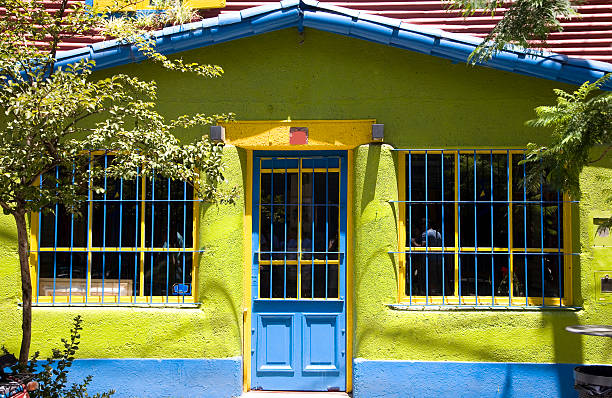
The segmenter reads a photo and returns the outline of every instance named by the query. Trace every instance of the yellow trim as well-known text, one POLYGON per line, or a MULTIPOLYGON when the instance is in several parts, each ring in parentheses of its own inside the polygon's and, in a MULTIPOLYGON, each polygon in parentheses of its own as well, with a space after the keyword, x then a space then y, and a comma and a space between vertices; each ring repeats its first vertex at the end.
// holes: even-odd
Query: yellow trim
MULTIPOLYGON (((119 12, 147 10, 160 10, 165 7, 151 5, 149 0, 140 0, 135 2, 123 1, 116 2, 116 0, 94 0, 93 3, 95 7, 102 9, 107 8, 113 12, 119 12)), ((224 8, 226 4, 225 0, 185 0, 184 3, 195 9, 224 8)))
POLYGON ((243 287, 244 291, 243 296, 243 391, 250 391, 251 363, 251 340, 252 336, 251 331, 251 285, 252 259, 252 221, 253 189, 253 150, 247 150, 247 161, 246 165, 247 173, 247 180, 245 186, 245 206, 244 213, 243 234, 245 241, 243 248, 244 254, 243 287))
MULTIPOLYGON (((138 296, 121 294, 120 303, 194 303, 198 293, 198 266, 199 256, 196 251, 199 243, 199 230, 198 226, 199 212, 199 202, 195 200, 193 204, 193 245, 186 254, 192 252, 192 263, 191 278, 192 292, 191 296, 145 296, 144 285, 144 253, 183 253, 183 248, 145 248, 145 202, 140 200, 140 228, 141 238, 139 247, 93 247, 93 206, 88 206, 88 218, 87 247, 39 247, 38 236, 40 226, 39 213, 31 213, 30 244, 30 269, 32 280, 32 288, 33 298, 38 298, 39 303, 105 303, 110 304, 119 303, 117 296, 105 294, 102 302, 102 296, 55 296, 55 302, 53 296, 37 296, 37 272, 38 252, 59 252, 70 253, 87 252, 87 269, 86 280, 87 292, 91 288, 92 280, 92 253, 102 253, 133 252, 138 254, 140 267, 139 276, 140 287, 138 296)), ((140 198, 146 198, 146 179, 141 177, 141 187, 140 198)), ((104 151, 94 151, 92 155, 108 153, 104 151)), ((197 199, 195 193, 193 198, 197 199)))
MULTIPOLYGON (((140 235, 141 239, 140 246, 143 247, 145 246, 145 236, 146 228, 145 217, 146 213, 145 209, 146 205, 146 202, 140 202, 141 217, 140 218, 140 235)), ((144 278, 145 270, 145 262, 144 255, 139 255, 139 295, 144 297, 144 288, 145 282, 144 278)), ((141 177, 141 191, 140 193, 141 197, 146 199, 146 179, 143 177, 141 177)))
MULTIPOLYGON (((509 248, 492 247, 460 247, 459 236, 459 202, 459 154, 473 154, 474 150, 460 150, 444 150, 444 153, 454 154, 455 164, 455 195, 454 202, 455 218, 454 222, 455 234, 455 247, 444 247, 444 250, 455 257, 455 295, 444 297, 444 304, 459 304, 490 305, 493 301, 492 296, 478 296, 478 303, 475 297, 461 295, 461 304, 458 297, 459 285, 459 256, 461 252, 476 252, 485 254, 492 252, 507 252, 510 259, 509 275, 513 275, 514 267, 514 256, 523 253, 559 253, 559 248, 520 248, 514 246, 513 237, 513 196, 512 161, 513 154, 522 154, 523 150, 511 149, 493 149, 492 154, 509 154, 508 159, 510 172, 508 185, 510 194, 509 211, 509 248)), ((564 294, 562 298, 545 298, 544 305, 571 305, 573 299, 572 290, 572 277, 571 206, 569 196, 563 195, 563 246, 562 250, 564 262, 564 294)), ((407 154, 442 153, 442 150, 416 150, 401 152, 399 156, 398 184, 400 205, 399 209, 400 219, 398 225, 398 238, 400 250, 407 252, 441 252, 443 248, 433 247, 428 248, 418 247, 407 247, 403 236, 406 228, 404 224, 406 208, 406 187, 405 183, 406 175, 405 167, 407 154)), ((399 302, 407 302, 411 299, 405 293, 406 280, 405 263, 406 253, 399 253, 399 260, 400 278, 398 285, 398 291, 399 302)), ((514 278, 510 277, 509 286, 510 301, 512 305, 542 305, 542 297, 514 297, 514 278)), ((412 296, 410 304, 443 304, 443 296, 430 296, 426 303, 426 297, 412 296)), ((494 298, 495 305, 508 305, 508 296, 494 298)), ((476 154, 490 154, 491 150, 475 150, 476 154)))
MULTIPOLYGON (((278 169, 260 169, 260 174, 267 174, 274 173, 285 174, 285 172, 290 173, 296 173, 300 172, 303 173, 314 173, 312 172, 323 173, 328 171, 331 172, 340 172, 340 168, 331 168, 327 169, 323 168, 317 168, 287 169, 278 169)), ((266 160, 265 158, 261 158, 261 160, 266 160)))
MULTIPOLYGON (((459 153, 457 152, 454 157, 455 164, 454 173, 454 217, 454 229, 455 235, 454 244, 455 248, 460 247, 459 234, 459 208, 458 204, 459 196, 459 153)), ((455 275, 454 280, 454 291, 458 296, 459 290, 459 252, 457 251, 454 256, 454 260, 455 264, 454 271, 455 275)))
MULTIPOLYGON (((510 300, 512 303, 512 298, 514 294, 514 256, 510 254, 509 258, 509 262, 508 281, 510 300)), ((509 236, 509 251, 512 252, 514 251, 513 233, 513 203, 511 202, 509 204, 509 215, 508 213, 509 221, 509 228, 508 232, 509 236)), ((508 162, 509 162, 508 167, 509 172, 508 181, 508 196, 511 201, 514 199, 512 196, 513 192, 513 165, 512 161, 513 154, 510 152, 508 162)))
POLYGON ((346 284, 345 300, 346 310, 346 393, 352 392, 352 369, 353 347, 353 254, 353 193, 352 189, 354 182, 353 154, 351 150, 347 150, 347 187, 346 212, 347 216, 346 235, 346 262, 345 266, 346 284))
MULTIPOLYGON (((166 296, 153 296, 152 301, 150 296, 139 296, 123 295, 122 293, 120 303, 134 303, 138 304, 161 303, 182 304, 183 303, 194 304, 194 297, 189 296, 185 296, 183 302, 183 296, 169 296, 166 302, 166 296)), ((39 296, 39 303, 66 303, 70 302, 74 304, 83 303, 102 303, 102 296, 77 296, 73 295, 70 301, 70 296, 55 296, 55 302, 53 296, 39 296)), ((118 303, 118 295, 104 295, 104 304, 118 303)))
MULTIPOLYGON (((572 217, 570 197, 567 193, 562 196, 564 201, 563 206, 563 243, 564 253, 573 253, 572 230, 572 222, 571 217, 572 217)), ((573 255, 563 255, 564 263, 564 294, 565 300, 569 303, 573 303, 573 255)))
POLYGON ((29 257, 31 285, 32 295, 32 300, 34 303, 37 296, 37 290, 38 286, 37 281, 37 275, 38 253, 31 248, 38 248, 38 239, 39 221, 40 213, 31 213, 30 224, 30 257, 29 257))
POLYGON ((226 128, 225 137, 226 143, 239 147, 257 150, 331 150, 352 149, 360 145, 367 144, 372 141, 371 126, 377 121, 374 119, 362 119, 358 120, 299 120, 293 121, 289 120, 283 121, 239 121, 220 123, 226 128), (289 145, 290 127, 308 127, 308 145, 289 145))
MULTIPOLYGON (((400 201, 399 214, 398 247, 404 247, 406 250, 406 227, 405 223, 406 217, 406 206, 404 202, 406 199, 406 156, 400 153, 398 157, 398 200, 400 201)), ((405 294, 405 277, 406 273, 405 266, 405 260, 406 256, 400 253, 398 256, 398 303, 405 294)))

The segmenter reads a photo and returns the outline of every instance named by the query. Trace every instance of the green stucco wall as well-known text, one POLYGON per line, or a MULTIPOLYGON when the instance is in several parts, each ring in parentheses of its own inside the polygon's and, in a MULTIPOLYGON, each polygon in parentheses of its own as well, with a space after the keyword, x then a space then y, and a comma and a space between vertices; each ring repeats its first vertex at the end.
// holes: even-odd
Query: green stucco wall
MULTIPOLYGON (((120 71, 158 82, 161 111, 170 117, 191 112, 219 113, 234 112, 241 120, 354 119, 374 118, 385 125, 385 142, 389 144, 364 146, 354 149, 353 218, 354 278, 354 357, 373 359, 570 362, 610 362, 606 354, 612 340, 571 335, 562 329, 566 325, 581 323, 611 323, 610 307, 594 303, 592 271, 611 269, 612 240, 607 248, 593 248, 592 220, 605 206, 598 191, 605 184, 612 189, 609 168, 586 169, 583 179, 584 195, 574 214, 575 248, 585 253, 574 265, 575 304, 585 306, 580 312, 457 311, 453 312, 398 312, 384 306, 396 301, 398 269, 394 258, 387 253, 397 246, 397 209, 386 201, 397 198, 397 160, 389 148, 524 147, 528 141, 546 142, 547 133, 526 128, 522 122, 533 117, 533 107, 552 102, 554 87, 572 88, 548 81, 477 67, 471 67, 386 46, 307 29, 303 35, 291 29, 182 53, 184 60, 220 64, 226 72, 224 78, 204 81, 190 75, 169 72, 148 64, 135 64, 96 73, 101 77, 120 71)), ((81 357, 227 357, 241 355, 243 245, 250 241, 243 234, 244 190, 235 205, 201 208, 200 244, 205 251, 199 264, 199 309, 89 308, 35 308, 33 348, 47 353, 67 332, 71 317, 80 313, 85 319, 81 357)), ((10 218, 0 219, 0 318, 8 348, 16 352, 20 337, 19 287, 14 227, 10 218)), ((229 186, 245 187, 246 151, 227 146, 225 153, 229 186)), ((208 130, 186 132, 184 139, 189 141, 208 130)))
POLYGON ((397 302, 398 265, 395 257, 387 253, 394 250, 397 239, 397 207, 387 202, 398 198, 396 177, 397 157, 390 145, 375 145, 361 146, 355 150, 354 219, 355 241, 354 245, 355 315, 355 356, 370 359, 381 359, 526 362, 605 363, 611 361, 608 354, 611 344, 608 338, 584 337, 566 332, 564 326, 580 324, 609 324, 612 320, 609 305, 595 304, 593 274, 594 270, 612 270, 609 258, 610 251, 606 248, 591 248, 592 242, 591 226, 593 209, 605 206, 598 191, 604 182, 610 188, 610 169, 599 170, 591 168, 585 171, 583 180, 584 194, 576 212, 574 236, 581 239, 576 248, 582 247, 583 255, 574 261, 574 275, 575 305, 585 307, 579 312, 564 311, 400 311, 389 309, 384 305, 397 302))

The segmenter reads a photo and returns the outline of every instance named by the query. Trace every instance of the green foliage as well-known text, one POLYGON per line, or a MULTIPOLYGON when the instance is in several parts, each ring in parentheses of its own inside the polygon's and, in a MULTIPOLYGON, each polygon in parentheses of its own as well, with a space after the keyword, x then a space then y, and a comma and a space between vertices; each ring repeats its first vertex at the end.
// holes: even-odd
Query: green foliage
MULTIPOLYGON (((60 36, 54 27, 61 20, 62 32, 81 33, 90 29, 99 16, 91 16, 90 10, 81 4, 76 5, 69 14, 52 16, 42 11, 43 3, 34 0, 24 9, 20 0, 7 0, 8 14, 16 17, 17 23, 0 20, 0 109, 6 118, 0 129, 0 205, 6 213, 38 211, 58 202, 75 211, 90 189, 97 190, 102 188, 91 184, 99 174, 130 179, 155 173, 165 177, 187 181, 197 187, 201 198, 212 201, 231 201, 236 192, 230 189, 219 189, 224 180, 221 162, 221 146, 208 140, 203 126, 227 119, 233 115, 190 115, 168 120, 156 111, 156 82, 145 82, 135 77, 120 74, 101 80, 91 79, 93 62, 83 62, 55 69, 53 56, 60 36), (89 161, 88 151, 111 150, 116 154, 106 171, 89 161), (195 143, 183 144, 174 134, 178 129, 200 128, 203 138, 195 143), (49 35, 59 38, 46 51, 22 45, 31 38, 41 40, 49 35), (49 175, 42 186, 36 183, 39 176, 57 166, 74 172, 55 178, 49 175), (39 25, 49 26, 42 34, 39 25)), ((182 59, 172 60, 155 51, 155 42, 146 36, 129 20, 122 19, 120 33, 125 35, 122 40, 136 44, 145 55, 168 69, 184 72, 192 72, 204 77, 219 77, 223 71, 219 66, 186 63, 182 59)))
MULTIPOLYGON (((53 349, 52 356, 47 359, 45 364, 41 365, 38 364, 39 352, 35 352, 30 360, 26 365, 18 364, 13 367, 13 372, 26 372, 34 375, 34 380, 39 383, 39 388, 29 393, 31 398, 108 398, 115 394, 113 390, 106 392, 93 395, 89 395, 87 389, 92 380, 92 375, 87 376, 82 382, 68 385, 68 373, 73 364, 80 342, 80 333, 83 328, 81 315, 74 317, 69 339, 60 339, 63 345, 63 349, 53 349)), ((3 352, 8 353, 6 349, 2 346, 3 352)))
MULTIPOLYGON (((202 200, 213 202, 232 202, 237 192, 235 188, 225 187, 222 160, 222 146, 209 140, 203 126, 229 119, 234 115, 185 115, 169 120, 156 111, 156 82, 146 82, 135 77, 119 74, 98 81, 92 77, 93 61, 83 61, 63 67, 56 67, 56 53, 62 40, 78 35, 94 33, 117 36, 120 42, 137 47, 145 56, 169 70, 194 73, 205 78, 220 77, 224 71, 218 66, 185 62, 181 59, 171 59, 156 51, 154 38, 142 27, 152 23, 138 24, 132 19, 105 21, 110 14, 129 4, 131 0, 124 1, 116 7, 99 10, 80 2, 68 7, 68 0, 3 0, 4 14, 0 21, 0 206, 5 214, 12 214, 16 222, 22 283, 23 315, 23 335, 19 358, 21 364, 28 360, 31 335, 31 284, 28 267, 29 247, 25 216, 28 212, 50 212, 55 203, 64 204, 67 210, 76 214, 91 191, 99 192, 104 189, 98 182, 101 175, 131 179, 153 175, 185 181, 192 185, 202 200), (173 133, 185 129, 199 129, 202 139, 192 143, 182 143, 173 133), (91 159, 92 151, 112 151, 115 155, 106 169, 91 159), (46 10, 49 2, 58 3, 58 11, 51 13, 46 10), (57 176, 48 171, 62 170, 57 176)), ((165 23, 190 19, 189 10, 179 4, 165 23)))
POLYGON ((560 18, 570 18, 579 15, 573 4, 577 0, 518 0, 510 3, 497 0, 450 0, 449 8, 457 8, 463 10, 464 15, 472 15, 477 12, 493 16, 502 7, 506 7, 503 17, 470 56, 470 62, 474 63, 488 60, 496 53, 509 44, 518 45, 524 48, 534 47, 539 48, 545 46, 545 42, 551 32, 561 31, 562 27, 559 21, 560 18))
POLYGON ((554 90, 557 96, 556 106, 541 106, 535 109, 537 118, 526 122, 531 127, 552 129, 552 142, 546 146, 541 146, 534 144, 529 144, 526 158, 524 162, 529 165, 530 172, 526 183, 531 187, 539 182, 540 173, 544 173, 548 182, 554 187, 571 193, 573 197, 578 198, 580 193, 579 184, 579 175, 583 168, 604 158, 612 147, 612 92, 598 93, 599 89, 604 82, 612 78, 611 73, 592 83, 586 82, 578 89, 571 93, 558 89, 554 90), (594 149, 603 149, 601 153, 593 159, 592 154, 594 149))

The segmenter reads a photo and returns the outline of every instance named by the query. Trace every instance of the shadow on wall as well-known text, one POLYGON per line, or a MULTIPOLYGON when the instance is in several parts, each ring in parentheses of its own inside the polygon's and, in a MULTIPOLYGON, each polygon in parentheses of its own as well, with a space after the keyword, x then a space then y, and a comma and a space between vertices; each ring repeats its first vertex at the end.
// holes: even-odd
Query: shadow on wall
POLYGON ((376 189, 376 183, 378 175, 378 170, 381 152, 381 144, 370 144, 368 147, 368 151, 366 167, 364 181, 368 182, 367 184, 363 184, 361 196, 361 213, 363 213, 370 202, 374 200, 376 189))

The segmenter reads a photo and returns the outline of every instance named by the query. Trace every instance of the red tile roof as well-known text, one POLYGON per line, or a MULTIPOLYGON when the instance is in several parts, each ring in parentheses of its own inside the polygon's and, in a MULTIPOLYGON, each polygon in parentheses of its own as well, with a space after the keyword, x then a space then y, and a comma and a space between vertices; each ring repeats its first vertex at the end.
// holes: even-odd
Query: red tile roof
MULTIPOLYGON (((477 13, 465 19, 458 10, 446 11, 444 2, 437 0, 377 1, 354 1, 333 1, 328 4, 354 9, 376 15, 399 19, 409 23, 437 28, 450 32, 467 34, 483 38, 488 33, 505 12, 502 8, 494 17, 477 13)), ((562 54, 612 63, 612 0, 589 0, 577 7, 582 17, 562 21, 563 31, 551 34, 548 43, 548 49, 562 54)), ((208 17, 235 12, 251 7, 277 2, 279 0, 237 1, 228 0, 224 9, 203 10, 202 16, 208 17)), ((102 35, 72 37, 61 45, 61 50, 68 50, 78 48, 90 43, 105 40, 102 35)), ((51 11, 57 10, 61 0, 45 0, 44 4, 51 11)), ((68 0, 72 4, 85 0, 68 0)))

